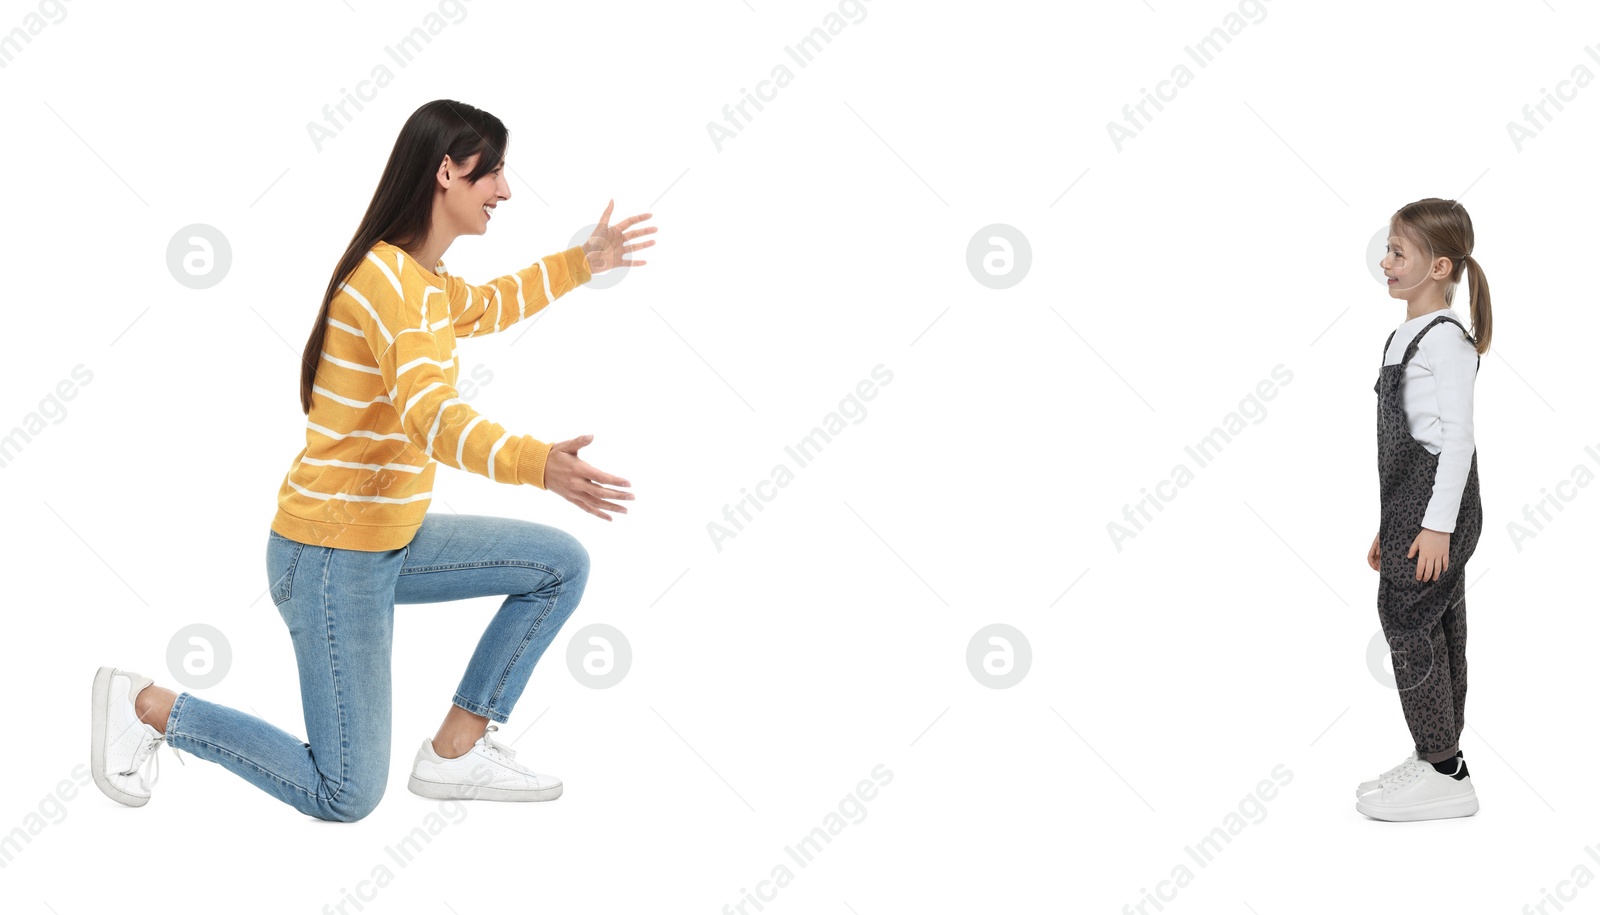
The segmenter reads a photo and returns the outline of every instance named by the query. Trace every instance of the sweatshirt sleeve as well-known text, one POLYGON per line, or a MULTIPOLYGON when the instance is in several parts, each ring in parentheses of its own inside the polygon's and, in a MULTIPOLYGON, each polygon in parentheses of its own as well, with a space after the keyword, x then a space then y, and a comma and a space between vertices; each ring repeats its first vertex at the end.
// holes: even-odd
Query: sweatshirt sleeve
POLYGON ((1442 440, 1432 494, 1423 519, 1422 527, 1443 532, 1453 532, 1475 451, 1473 412, 1475 378, 1478 366, 1478 355, 1472 343, 1461 333, 1438 333, 1427 335, 1418 349, 1434 376, 1442 440))
POLYGON ((475 285, 449 273, 444 276, 457 338, 482 335, 505 330, 518 321, 538 312, 556 299, 592 278, 588 262, 580 245, 549 255, 520 271, 497 278, 485 284, 475 285))
MULTIPOLYGON (((387 282, 378 281, 366 284, 346 284, 344 291, 356 298, 365 336, 376 360, 390 403, 409 442, 429 457, 451 467, 482 475, 496 482, 533 485, 544 490, 544 468, 551 445, 528 435, 515 435, 479 413, 462 400, 444 372, 449 347, 437 337, 429 319, 430 308, 437 315, 445 306, 438 290, 426 287, 420 296, 406 296, 387 282), (356 286, 367 289, 365 296, 356 286)), ((448 326, 447 319, 433 323, 440 328, 448 326)))

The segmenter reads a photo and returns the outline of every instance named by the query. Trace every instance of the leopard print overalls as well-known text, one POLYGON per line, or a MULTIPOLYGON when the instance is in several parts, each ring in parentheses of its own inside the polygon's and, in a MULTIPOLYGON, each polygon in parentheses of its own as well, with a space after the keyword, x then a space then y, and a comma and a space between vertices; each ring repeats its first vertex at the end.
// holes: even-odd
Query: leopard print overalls
MULTIPOLYGON (((1401 396, 1406 370, 1425 333, 1444 322, 1454 324, 1472 341, 1467 329, 1451 317, 1441 315, 1417 333, 1397 365, 1382 365, 1374 389, 1377 395, 1377 432, 1381 509, 1379 538, 1380 576, 1377 604, 1381 625, 1390 650, 1402 710, 1419 755, 1432 763, 1455 755, 1463 728, 1467 684, 1465 595, 1465 565, 1474 551, 1483 526, 1475 450, 1448 550, 1448 566, 1435 581, 1416 581, 1417 557, 1406 555, 1419 532, 1432 493, 1439 459, 1412 436, 1401 396)), ((1393 331, 1384 347, 1385 356, 1394 337, 1393 331)))

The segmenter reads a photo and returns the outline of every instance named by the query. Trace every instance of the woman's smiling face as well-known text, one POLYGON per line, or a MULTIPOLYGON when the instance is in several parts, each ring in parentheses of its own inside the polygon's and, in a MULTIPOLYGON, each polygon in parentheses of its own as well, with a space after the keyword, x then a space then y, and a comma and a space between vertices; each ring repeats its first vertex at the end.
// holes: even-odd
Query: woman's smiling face
POLYGON ((501 201, 510 199, 509 186, 504 176, 504 159, 491 171, 474 182, 469 182, 464 179, 475 167, 480 154, 476 154, 461 163, 447 162, 441 172, 449 171, 449 184, 444 190, 443 206, 456 234, 484 234, 490 220, 490 211, 501 201))

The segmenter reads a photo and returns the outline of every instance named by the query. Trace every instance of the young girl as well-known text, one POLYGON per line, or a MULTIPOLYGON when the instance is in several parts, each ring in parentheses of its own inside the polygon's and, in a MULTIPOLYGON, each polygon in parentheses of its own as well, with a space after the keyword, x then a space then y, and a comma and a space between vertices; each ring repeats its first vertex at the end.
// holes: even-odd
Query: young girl
POLYGON ((1377 603, 1381 625, 1388 642, 1403 713, 1415 744, 1412 754, 1398 766, 1357 787, 1357 810, 1375 819, 1407 821, 1471 815, 1480 809, 1460 746, 1467 686, 1465 594, 1465 566, 1480 538, 1482 519, 1473 423, 1473 389, 1481 354, 1489 349, 1492 326, 1489 289, 1482 270, 1471 255, 1475 238, 1469 214, 1455 201, 1429 197, 1404 206, 1391 217, 1388 250, 1382 262, 1391 297, 1407 302, 1406 319, 1389 337, 1376 385, 1381 522, 1366 560, 1380 575, 1377 603), (1449 306, 1462 276, 1469 279, 1472 334, 1449 306))
POLYGON ((624 244, 654 228, 625 231, 648 213, 609 226, 610 203, 588 241, 481 286, 447 273, 440 257, 458 236, 485 233, 494 207, 511 196, 503 171, 509 132, 495 116, 460 102, 439 99, 417 108, 400 132, 373 198, 328 286, 302 361, 301 406, 307 417, 306 442, 281 484, 266 551, 269 592, 293 638, 308 742, 244 712, 161 687, 133 671, 102 666, 92 684, 91 767, 96 783, 110 798, 131 806, 145 805, 156 777, 146 772, 160 742, 216 762, 306 815, 350 822, 370 814, 386 790, 391 741, 391 657, 394 605, 508 594, 478 643, 436 737, 421 742, 408 785, 422 797, 531 801, 558 798, 563 783, 529 769, 489 734, 508 718, 539 659, 583 595, 589 569, 588 553, 574 537, 550 526, 521 520, 427 512, 437 462, 500 482, 548 489, 604 520, 627 509, 609 499, 634 500, 627 480, 600 471, 576 457, 591 435, 552 444, 506 431, 457 397, 455 339, 502 331, 607 269, 645 264, 622 256, 655 243, 624 244))

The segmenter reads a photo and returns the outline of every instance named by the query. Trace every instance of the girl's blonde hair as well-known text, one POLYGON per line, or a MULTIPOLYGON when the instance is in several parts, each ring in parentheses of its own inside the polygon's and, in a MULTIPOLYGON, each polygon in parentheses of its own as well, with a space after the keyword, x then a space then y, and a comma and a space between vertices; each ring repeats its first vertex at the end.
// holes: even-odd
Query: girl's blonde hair
POLYGON ((1470 255, 1475 243, 1472 222, 1467 212, 1457 201, 1438 198, 1425 198, 1405 205, 1393 214, 1390 221, 1390 234, 1406 237, 1427 251, 1429 260, 1442 256, 1449 258, 1453 265, 1444 294, 1447 305, 1451 303, 1456 286, 1465 274, 1467 279, 1471 305, 1470 318, 1477 351, 1480 355, 1488 352, 1492 331, 1490 290, 1482 268, 1470 255))

